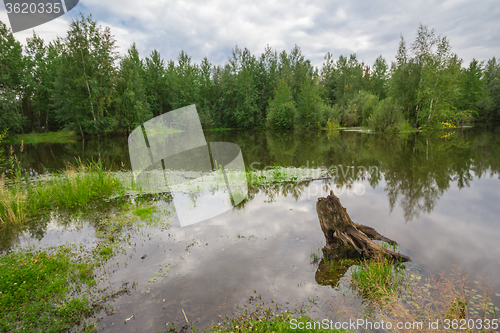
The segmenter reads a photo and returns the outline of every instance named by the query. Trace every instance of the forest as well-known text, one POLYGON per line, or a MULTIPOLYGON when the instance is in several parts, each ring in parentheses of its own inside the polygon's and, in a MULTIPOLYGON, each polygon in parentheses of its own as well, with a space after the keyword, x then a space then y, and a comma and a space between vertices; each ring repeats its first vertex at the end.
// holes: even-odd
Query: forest
POLYGON ((176 60, 164 60, 156 49, 146 58, 140 56, 134 43, 123 56, 117 52, 117 42, 109 28, 99 26, 91 15, 71 22, 66 35, 48 43, 34 33, 23 46, 0 20, 0 132, 17 133, 40 133, 58 131, 74 131, 80 135, 124 135, 151 118, 184 106, 195 104, 204 128, 268 128, 272 129, 357 127, 363 126, 379 132, 461 126, 477 123, 491 123, 500 121, 500 62, 494 57, 486 61, 473 59, 468 66, 453 52, 448 39, 423 25, 418 26, 415 40, 409 44, 401 37, 394 61, 389 64, 381 54, 370 67, 353 54, 340 56, 336 60, 331 52, 326 54, 321 68, 314 67, 297 45, 290 51, 277 52, 268 46, 260 56, 253 55, 248 49, 235 46, 225 65, 214 65, 205 57, 198 65, 182 50, 176 60))

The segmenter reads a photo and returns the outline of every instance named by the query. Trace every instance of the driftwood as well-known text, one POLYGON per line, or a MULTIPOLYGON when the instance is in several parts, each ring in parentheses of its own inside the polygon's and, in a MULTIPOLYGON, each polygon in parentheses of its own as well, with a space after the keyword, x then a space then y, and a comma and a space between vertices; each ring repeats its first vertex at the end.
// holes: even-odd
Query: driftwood
POLYGON ((356 258, 364 258, 369 259, 381 256, 385 256, 387 259, 400 262, 409 261, 409 257, 387 249, 372 241, 375 240, 380 240, 393 245, 397 245, 396 242, 381 235, 373 228, 355 223, 351 219, 346 210, 340 203, 339 198, 334 195, 332 190, 326 198, 319 198, 317 202, 316 207, 321 227, 326 239, 326 244, 323 248, 324 257, 331 260, 339 257, 356 258))

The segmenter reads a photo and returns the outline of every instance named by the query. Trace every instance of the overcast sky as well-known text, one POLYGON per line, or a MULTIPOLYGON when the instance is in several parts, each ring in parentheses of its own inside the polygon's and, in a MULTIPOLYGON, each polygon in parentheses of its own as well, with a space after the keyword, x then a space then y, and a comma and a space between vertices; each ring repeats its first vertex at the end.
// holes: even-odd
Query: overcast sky
MULTIPOLYGON (((370 65, 381 53, 389 62, 394 59, 401 33, 408 44, 412 42, 421 23, 448 37, 454 51, 468 64, 472 59, 486 60, 494 56, 500 56, 500 0, 482 1, 390 1, 386 0, 366 1, 295 1, 255 0, 246 2, 214 0, 202 1, 122 0, 118 1, 104 0, 80 0, 79 4, 68 14, 33 29, 46 40, 51 40, 57 36, 64 37, 70 21, 79 17, 80 11, 84 15, 92 14, 99 25, 110 27, 117 40, 120 53, 125 53, 131 43, 135 42, 142 57, 148 56, 153 49, 157 49, 164 59, 176 59, 180 51, 184 50, 198 63, 205 55, 214 64, 224 64, 235 45, 248 49, 255 55, 259 56, 267 45, 278 51, 291 50, 295 44, 301 48, 302 54, 316 66, 321 66, 325 54, 330 51, 336 59, 341 54, 356 53, 359 59, 370 65)), ((32 36, 32 29, 14 34, 24 44, 26 37, 32 36)), ((0 4, 0 20, 10 26, 5 7, 0 4)))

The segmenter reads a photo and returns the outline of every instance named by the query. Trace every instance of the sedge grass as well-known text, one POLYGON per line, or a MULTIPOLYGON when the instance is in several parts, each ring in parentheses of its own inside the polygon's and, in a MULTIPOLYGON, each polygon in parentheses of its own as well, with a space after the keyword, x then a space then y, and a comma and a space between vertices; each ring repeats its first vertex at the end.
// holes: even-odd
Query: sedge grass
POLYGON ((20 189, 19 185, 10 186, 10 187, 5 186, 5 175, 0 175, 0 227, 9 224, 13 224, 18 225, 23 223, 26 219, 27 215, 26 208, 26 204, 28 200, 26 192, 20 189))
POLYGON ((424 279, 418 269, 395 265, 386 260, 375 260, 373 261, 363 261, 351 270, 350 286, 362 296, 364 305, 361 309, 346 305, 344 298, 334 298, 334 302, 341 312, 351 318, 366 318, 374 322, 385 322, 387 327, 391 326, 393 332, 415 332, 417 326, 419 332, 447 332, 461 330, 456 328, 462 327, 467 331, 495 332, 500 327, 499 310, 491 301, 492 287, 485 275, 478 281, 471 281, 463 269, 455 268, 452 273, 447 275, 443 272, 424 279))
POLYGON ((86 165, 82 164, 77 167, 69 166, 63 171, 46 178, 38 178, 34 180, 24 179, 19 175, 14 176, 14 181, 7 185, 5 176, 0 177, 0 226, 13 225, 21 225, 31 216, 35 215, 49 208, 59 207, 72 208, 81 208, 96 200, 106 198, 117 192, 123 191, 123 186, 117 178, 105 171, 101 163, 93 162, 86 165))
POLYGON ((395 297, 404 285, 405 274, 404 270, 405 266, 400 264, 393 265, 391 261, 384 257, 373 260, 363 260, 360 265, 355 267, 352 271, 352 279, 353 285, 357 288, 364 298, 373 301, 386 301, 395 297))

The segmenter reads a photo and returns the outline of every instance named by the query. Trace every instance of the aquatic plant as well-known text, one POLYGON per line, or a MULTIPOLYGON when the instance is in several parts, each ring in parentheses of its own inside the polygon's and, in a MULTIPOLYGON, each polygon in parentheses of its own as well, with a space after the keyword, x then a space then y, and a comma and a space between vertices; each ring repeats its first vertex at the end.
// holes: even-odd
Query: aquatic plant
POLYGON ((383 321, 395 329, 398 323, 411 323, 411 326, 397 328, 398 332, 440 332, 449 331, 461 327, 469 331, 481 330, 485 332, 496 331, 500 326, 498 315, 499 309, 491 302, 492 290, 487 277, 483 275, 480 280, 471 282, 463 269, 455 268, 451 274, 447 275, 443 272, 438 276, 432 276, 424 280, 420 272, 415 268, 394 267, 388 262, 365 262, 353 269, 351 276, 351 286, 365 298, 363 313, 359 313, 359 309, 338 304, 347 315, 358 318, 364 317, 373 319, 379 322, 383 321))
POLYGON ((12 168, 14 176, 9 183, 5 175, 0 177, 0 225, 14 224, 18 225, 24 223, 29 217, 49 208, 59 207, 72 208, 81 208, 93 201, 109 197, 115 193, 123 193, 123 185, 120 180, 104 170, 101 162, 91 162, 87 164, 80 163, 76 166, 68 165, 64 171, 45 177, 30 179, 20 174, 20 168, 16 166, 12 168))
POLYGON ((353 285, 363 296, 365 298, 372 301, 382 301, 384 302, 395 297, 401 290, 404 285, 405 271, 404 273, 405 266, 400 264, 395 264, 384 256, 373 260, 362 260, 359 266, 355 266, 352 272, 352 281, 353 285))

